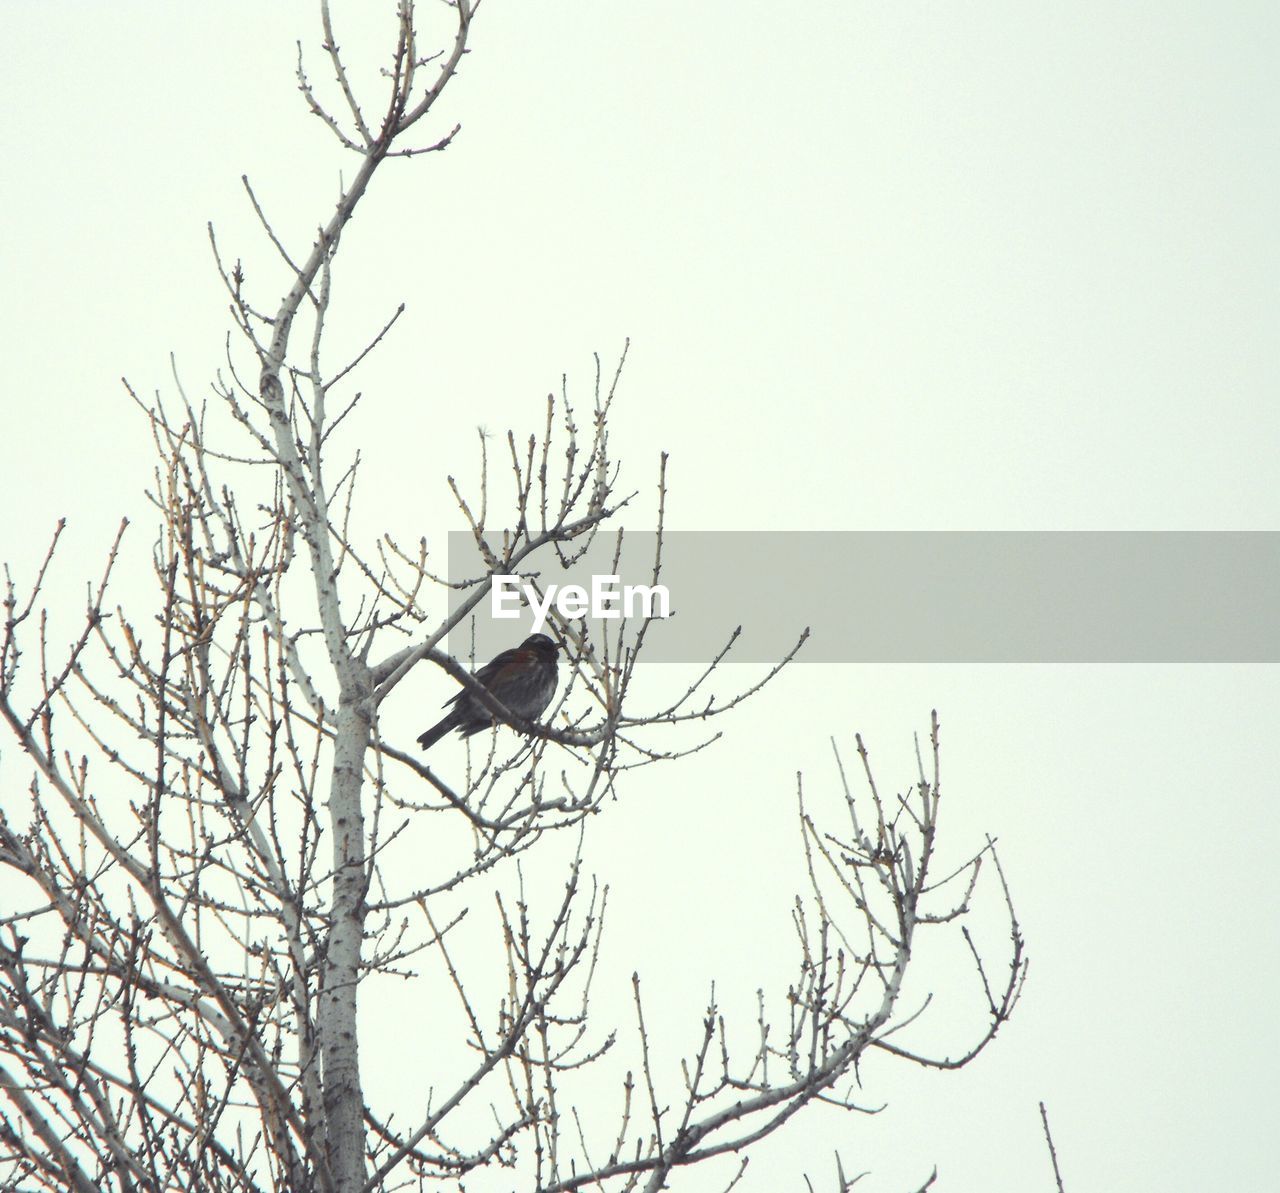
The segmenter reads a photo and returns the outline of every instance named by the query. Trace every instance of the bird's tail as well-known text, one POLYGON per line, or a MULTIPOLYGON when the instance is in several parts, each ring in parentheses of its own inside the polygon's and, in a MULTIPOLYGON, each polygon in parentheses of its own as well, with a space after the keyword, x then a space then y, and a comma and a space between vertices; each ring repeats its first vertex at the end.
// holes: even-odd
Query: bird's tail
POLYGON ((428 749, 447 733, 455 727, 454 714, 451 712, 418 737, 417 740, 423 750, 428 749))

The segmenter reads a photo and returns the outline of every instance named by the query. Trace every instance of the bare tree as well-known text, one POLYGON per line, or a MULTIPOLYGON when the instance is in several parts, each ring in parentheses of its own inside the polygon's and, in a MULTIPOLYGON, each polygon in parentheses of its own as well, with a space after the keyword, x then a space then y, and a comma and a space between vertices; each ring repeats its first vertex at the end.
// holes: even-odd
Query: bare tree
MULTIPOLYGON (((854 1107, 857 1063, 871 1049, 942 1068, 967 1064, 1011 1014, 1025 971, 1023 944, 1002 877, 1011 941, 1007 973, 993 980, 962 922, 993 844, 938 878, 938 722, 908 792, 882 798, 860 740, 865 792, 843 785, 849 824, 832 832, 799 804, 811 891, 795 905, 799 966, 781 1010, 760 999, 756 1043, 744 1053, 731 1040, 713 995, 679 1087, 663 1090, 636 977, 632 1061, 613 1077, 606 1060, 623 1050, 618 1029, 589 1017, 606 890, 583 869, 581 827, 635 766, 670 763, 715 739, 701 728, 771 679, 721 701, 705 694, 733 638, 696 682, 657 708, 637 709, 628 693, 646 642, 644 621, 593 641, 575 623, 557 622, 571 676, 545 720, 531 723, 505 708, 438 644, 475 608, 493 574, 520 573, 539 549, 574 560, 625 504, 607 434, 618 377, 597 369, 589 416, 580 423, 566 393, 548 400, 538 434, 504 443, 510 498, 498 494, 483 436, 478 484, 453 489, 476 546, 476 569, 448 618, 431 617, 428 598, 449 582, 429 569, 426 543, 360 542, 348 531, 359 457, 337 458, 352 372, 395 324, 399 310, 353 359, 332 363, 325 350, 335 261, 347 223, 383 163, 447 148, 458 129, 414 141, 465 54, 475 5, 452 0, 452 34, 439 52, 423 51, 414 3, 401 0, 380 105, 348 71, 325 3, 319 7, 334 104, 322 98, 299 52, 298 81, 307 104, 359 164, 306 253, 294 253, 245 180, 249 201, 292 280, 282 299, 262 307, 213 241, 238 337, 211 402, 138 397, 156 446, 155 608, 138 617, 108 600, 126 527, 110 547, 75 639, 59 653, 40 603, 62 528, 33 579, 7 578, 0 662, 0 713, 27 760, 24 797, 6 766, 0 852, 11 897, 0 921, 0 1183, 6 1188, 338 1191, 457 1186, 480 1169, 505 1170, 504 1187, 663 1189, 678 1169, 747 1149, 812 1102, 854 1107), (415 1105, 376 1105, 361 1065, 358 997, 410 965, 434 965, 464 1024, 471 1064, 426 1080, 415 1105), (931 1059, 904 1044, 904 980, 925 932, 962 930, 988 1011, 986 1028, 949 1059, 931 1059), (381 734, 378 711, 416 665, 439 666, 494 712, 494 730, 471 748, 463 781, 449 779, 381 734), (478 996, 453 943, 484 882, 497 894, 492 950, 506 966, 500 994, 478 996), (569 830, 574 860, 553 901, 524 892, 513 860, 569 830), (583 1108, 582 1089, 607 1079, 618 1093, 618 1117, 605 1128, 583 1108), (432 854, 436 877, 410 884, 391 859, 407 842, 432 854)), ((660 575, 665 479, 659 469, 655 576, 660 575)))

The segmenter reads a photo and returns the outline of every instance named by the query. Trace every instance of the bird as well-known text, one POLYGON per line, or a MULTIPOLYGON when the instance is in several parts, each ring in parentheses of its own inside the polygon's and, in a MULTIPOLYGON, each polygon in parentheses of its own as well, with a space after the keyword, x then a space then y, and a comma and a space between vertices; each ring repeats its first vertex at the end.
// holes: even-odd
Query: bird
MULTIPOLYGON (((503 651, 475 671, 472 677, 486 688, 511 712, 530 720, 537 718, 550 703, 557 687, 557 644, 545 634, 535 632, 517 647, 503 651)), ((500 719, 471 690, 463 688, 445 703, 454 706, 444 717, 417 738, 422 749, 427 750, 450 731, 457 729, 462 737, 468 737, 496 723, 500 719)))

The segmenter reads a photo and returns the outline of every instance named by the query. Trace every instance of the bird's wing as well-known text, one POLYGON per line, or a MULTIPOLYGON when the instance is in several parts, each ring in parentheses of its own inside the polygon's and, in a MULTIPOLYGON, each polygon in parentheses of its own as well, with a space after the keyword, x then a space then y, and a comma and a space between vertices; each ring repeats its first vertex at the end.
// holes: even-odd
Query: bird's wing
MULTIPOLYGON (((503 651, 472 673, 472 678, 487 688, 503 669, 517 660, 522 653, 518 648, 512 648, 503 651)), ((443 703, 442 708, 455 704, 470 693, 469 688, 461 687, 456 693, 443 703)))
POLYGON ((491 688, 501 685, 501 680, 525 673, 537 666, 537 660, 533 652, 517 648, 502 653, 482 670, 492 668, 492 672, 483 678, 486 687, 491 688))

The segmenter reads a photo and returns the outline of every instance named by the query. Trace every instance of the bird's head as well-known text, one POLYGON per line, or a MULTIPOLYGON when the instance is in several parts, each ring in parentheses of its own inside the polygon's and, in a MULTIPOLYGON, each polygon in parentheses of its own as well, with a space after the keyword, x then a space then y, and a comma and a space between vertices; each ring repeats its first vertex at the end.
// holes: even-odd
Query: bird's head
POLYGON ((540 633, 535 633, 526 638, 521 644, 520 649, 532 651, 546 657, 554 657, 558 650, 557 644, 547 635, 540 633))

